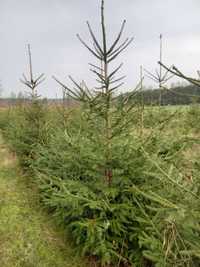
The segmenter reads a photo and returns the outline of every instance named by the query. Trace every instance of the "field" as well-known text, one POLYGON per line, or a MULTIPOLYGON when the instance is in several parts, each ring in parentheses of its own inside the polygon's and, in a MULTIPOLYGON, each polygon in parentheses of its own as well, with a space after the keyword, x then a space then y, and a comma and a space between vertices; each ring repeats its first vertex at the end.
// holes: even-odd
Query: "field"
MULTIPOLYGON (((31 45, 27 45, 28 69, 20 80, 29 92, 23 97, 7 100, 7 108, 1 100, 0 121, 0 181, 0 245, 0 266, 7 267, 63 267, 67 266, 80 267, 200 267, 200 161, 200 123, 199 93, 200 82, 199 78, 188 77, 176 67, 163 64, 163 37, 160 33, 160 55, 158 69, 154 74, 140 66, 140 76, 138 84, 128 92, 123 88, 125 76, 121 76, 121 55, 133 41, 134 37, 123 37, 126 21, 124 19, 115 38, 111 41, 112 35, 105 22, 105 0, 100 0, 100 31, 97 35, 87 20, 87 25, 91 42, 86 41, 78 34, 76 35, 82 45, 91 53, 95 60, 89 64, 96 83, 93 87, 88 86, 84 80, 80 82, 69 76, 69 86, 55 76, 51 76, 63 92, 62 101, 52 101, 42 98, 38 88, 45 79, 44 73, 36 76, 33 72, 31 45), (187 87, 169 88, 165 85, 174 77, 181 78, 190 83, 187 87), (144 75, 154 81, 157 90, 144 90, 144 75), (175 104, 191 104, 182 106, 175 104)), ((61 66, 71 65, 78 54, 76 50, 69 61, 61 66)), ((50 45, 46 49, 51 56, 50 45)), ((53 69, 49 57, 49 67, 53 69)), ((73 39, 66 34, 68 41, 73 39)), ((152 46, 148 51, 153 52, 152 46)))
POLYGON ((36 100, 30 105, 13 107, 1 110, 0 117, 1 131, 6 144, 1 142, 1 182, 0 193, 2 197, 1 212, 1 222, 1 242, 5 243, 0 255, 3 266, 84 266, 80 257, 85 256, 89 261, 91 266, 148 266, 192 266, 200 266, 199 220, 199 184, 200 128, 198 124, 200 114, 199 105, 168 107, 136 107, 120 122, 119 117, 126 110, 113 107, 110 112, 112 131, 115 135, 109 145, 106 140, 104 119, 84 105, 72 108, 58 107, 49 107, 36 100), (80 256, 73 262, 75 252, 80 256), (109 167, 107 160, 108 145, 109 147, 109 167), (116 120, 121 126, 116 126, 116 120))
POLYGON ((17 159, 14 153, 9 152, 7 146, 3 141, 1 135, 0 144, 0 199, 1 199, 0 206, 0 242, 1 246, 0 251, 0 266, 9 267, 53 267, 72 267, 70 266, 78 267, 87 266, 81 258, 76 256, 75 252, 70 246, 63 229, 57 226, 55 220, 45 211, 40 202, 38 191, 33 181, 21 171, 18 165, 17 159))

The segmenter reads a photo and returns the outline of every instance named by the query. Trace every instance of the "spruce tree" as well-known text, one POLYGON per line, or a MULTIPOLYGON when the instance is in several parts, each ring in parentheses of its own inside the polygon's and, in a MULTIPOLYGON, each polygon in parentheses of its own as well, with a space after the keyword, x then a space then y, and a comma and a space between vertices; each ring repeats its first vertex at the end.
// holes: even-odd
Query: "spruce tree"
POLYGON ((110 46, 108 46, 106 24, 105 26, 104 5, 104 0, 101 0, 101 32, 102 40, 100 41, 97 39, 89 22, 87 21, 88 28, 92 41, 92 47, 87 44, 78 33, 77 36, 80 41, 89 51, 95 58, 98 62, 98 64, 90 64, 91 71, 96 77, 96 81, 98 82, 98 86, 91 90, 86 85, 83 87, 70 76, 69 77, 75 87, 74 89, 69 87, 54 77, 55 80, 64 88, 68 91, 70 97, 83 103, 88 107, 88 114, 94 114, 98 119, 98 123, 101 123, 101 132, 100 130, 101 139, 104 141, 105 155, 104 171, 106 183, 111 186, 113 179, 113 170, 112 163, 113 159, 112 150, 113 140, 116 136, 120 136, 128 127, 132 120, 130 113, 134 106, 129 103, 129 99, 134 95, 136 90, 140 89, 140 84, 128 96, 123 96, 120 102, 120 106, 116 107, 117 99, 117 90, 124 84, 123 80, 126 76, 116 76, 124 64, 122 62, 118 67, 112 68, 113 63, 132 42, 134 38, 127 38, 121 42, 122 35, 125 28, 126 20, 124 20, 118 33, 116 38, 110 46))

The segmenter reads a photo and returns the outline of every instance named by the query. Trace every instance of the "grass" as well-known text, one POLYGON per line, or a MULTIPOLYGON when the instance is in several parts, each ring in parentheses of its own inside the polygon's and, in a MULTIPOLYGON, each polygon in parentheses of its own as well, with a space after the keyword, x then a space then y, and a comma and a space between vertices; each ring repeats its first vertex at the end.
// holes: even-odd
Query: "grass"
POLYGON ((75 256, 75 254, 70 245, 64 238, 64 234, 62 230, 58 230, 50 215, 46 214, 40 205, 37 192, 32 184, 20 173, 15 156, 8 151, 0 136, 0 266, 5 267, 82 267, 86 266, 83 260, 75 256))

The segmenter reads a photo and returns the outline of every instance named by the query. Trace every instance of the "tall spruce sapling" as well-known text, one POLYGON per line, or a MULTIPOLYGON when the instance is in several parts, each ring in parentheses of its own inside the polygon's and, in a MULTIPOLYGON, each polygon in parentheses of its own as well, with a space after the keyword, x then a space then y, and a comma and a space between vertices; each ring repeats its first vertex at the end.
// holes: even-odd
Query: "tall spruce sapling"
POLYGON ((70 110, 69 109, 71 105, 71 100, 69 96, 68 91, 62 85, 62 100, 61 105, 59 101, 55 106, 57 111, 60 119, 60 121, 62 128, 66 129, 68 120, 70 114, 70 110))
POLYGON ((44 74, 40 74, 39 76, 35 78, 33 72, 31 49, 30 45, 28 45, 28 57, 29 65, 28 69, 29 73, 29 77, 27 77, 23 73, 23 79, 19 79, 29 90, 29 94, 30 98, 26 100, 25 105, 22 109, 22 113, 21 115, 23 119, 20 141, 21 141, 21 145, 18 146, 22 148, 21 155, 25 164, 24 163, 25 168, 27 164, 31 163, 30 160, 34 158, 36 145, 40 143, 44 143, 46 136, 44 133, 44 129, 45 121, 46 111, 43 104, 37 91, 38 86, 44 81, 44 74))
POLYGON ((24 73, 23 74, 23 79, 20 79, 21 82, 29 88, 30 92, 31 100, 35 100, 39 98, 40 97, 37 92, 37 87, 43 82, 45 78, 44 77, 44 73, 40 74, 37 78, 34 78, 32 62, 31 48, 29 43, 28 45, 28 51, 29 69, 29 78, 26 77, 24 73))
POLYGON ((141 138, 143 138, 144 126, 144 98, 143 89, 144 91, 143 82, 143 68, 144 67, 140 66, 140 78, 141 86, 140 90, 141 94, 141 102, 140 109, 141 107, 140 116, 140 134, 141 138))
MULTIPOLYGON (((162 90, 167 88, 165 84, 175 75, 171 74, 173 75, 170 75, 171 66, 169 69, 164 69, 162 65, 160 63, 159 68, 159 70, 156 69, 155 72, 155 74, 151 72, 146 69, 145 70, 146 76, 156 83, 158 84, 159 94, 159 96, 158 103, 160 107, 162 104, 162 90)), ((159 57, 159 61, 161 62, 163 58, 163 36, 161 33, 159 37, 160 41, 160 46, 159 57)))
POLYGON ((124 41, 120 42, 125 28, 126 20, 124 20, 116 38, 110 46, 108 46, 104 12, 104 0, 101 0, 101 32, 102 40, 98 41, 89 22, 87 21, 88 28, 92 41, 92 47, 90 46, 77 34, 77 36, 80 41, 90 52, 97 60, 99 64, 89 64, 91 68, 90 71, 96 76, 96 80, 99 85, 92 90, 89 89, 85 83, 84 88, 70 76, 69 77, 75 87, 73 89, 67 86, 53 76, 54 79, 69 92, 70 97, 83 103, 86 103, 90 110, 103 120, 103 128, 101 132, 102 137, 105 141, 105 164, 104 168, 105 176, 108 185, 112 184, 113 177, 112 158, 112 145, 114 137, 119 136, 128 125, 131 121, 130 114, 135 105, 131 105, 129 100, 140 87, 140 84, 127 96, 122 97, 120 102, 121 109, 121 113, 116 116, 117 111, 115 107, 117 90, 124 84, 123 80, 125 76, 116 77, 116 75, 122 67, 123 63, 116 67, 111 69, 110 66, 132 42, 134 38, 126 38, 124 41))

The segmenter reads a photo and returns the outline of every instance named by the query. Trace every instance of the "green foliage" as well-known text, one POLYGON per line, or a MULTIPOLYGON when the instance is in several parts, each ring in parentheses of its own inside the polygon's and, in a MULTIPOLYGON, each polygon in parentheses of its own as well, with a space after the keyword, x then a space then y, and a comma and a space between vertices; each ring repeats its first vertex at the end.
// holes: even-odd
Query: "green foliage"
POLYGON ((6 139, 10 142, 11 146, 17 153, 19 157, 20 163, 24 168, 28 168, 30 166, 30 162, 35 159, 35 151, 37 151, 37 146, 40 144, 45 144, 47 137, 47 128, 45 116, 46 116, 46 109, 42 102, 36 100, 31 102, 27 105, 14 108, 10 112, 8 119, 8 124, 5 128, 5 133, 6 139), (11 120, 9 122, 9 116, 11 120))
MULTIPOLYGON (((198 210, 199 200, 199 182, 198 177, 199 167, 196 160, 190 163, 193 170, 191 181, 188 177, 187 169, 182 170, 188 163, 184 156, 194 144, 194 140, 181 134, 176 123, 176 129, 171 127, 177 119, 181 118, 180 114, 169 113, 164 115, 165 125, 160 124, 153 130, 146 128, 148 132, 141 138, 137 131, 133 130, 131 124, 112 140, 112 157, 111 166, 113 173, 113 183, 108 187, 104 173, 105 163, 105 144, 101 138, 102 132, 102 119, 83 105, 82 108, 70 110, 65 125, 61 125, 55 110, 48 110, 48 119, 42 116, 42 124, 34 124, 32 119, 26 120, 28 114, 22 110, 10 112, 8 125, 4 128, 4 132, 13 148, 21 158, 24 152, 24 140, 28 140, 28 132, 35 145, 34 157, 29 156, 28 165, 35 174, 35 178, 40 189, 41 197, 44 204, 53 214, 70 235, 79 253, 95 257, 104 266, 111 264, 115 266, 129 263, 135 266, 164 266, 168 267, 175 266, 199 266, 199 214, 198 210), (32 131, 24 131, 27 121, 29 126, 38 125, 41 133, 32 135, 32 131), (52 128, 48 132, 45 124, 52 128), (179 130, 179 136, 176 136, 175 132, 179 130), (26 132, 26 139, 22 139, 24 135, 26 132)), ((115 112, 113 107, 113 114, 120 114, 119 110, 115 112)), ((129 113, 130 120, 134 113, 129 113)), ((179 122, 180 130, 183 125, 179 122)))

